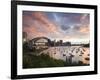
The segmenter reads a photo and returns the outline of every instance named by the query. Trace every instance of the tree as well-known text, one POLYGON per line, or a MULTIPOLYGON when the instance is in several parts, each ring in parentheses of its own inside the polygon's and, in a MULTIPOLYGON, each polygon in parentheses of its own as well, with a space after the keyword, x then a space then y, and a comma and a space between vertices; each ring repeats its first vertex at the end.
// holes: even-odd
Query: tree
POLYGON ((26 42, 27 40, 27 33, 25 32, 23 32, 23 42, 26 42))
POLYGON ((66 42, 65 45, 67 46, 71 46, 71 42, 66 42))

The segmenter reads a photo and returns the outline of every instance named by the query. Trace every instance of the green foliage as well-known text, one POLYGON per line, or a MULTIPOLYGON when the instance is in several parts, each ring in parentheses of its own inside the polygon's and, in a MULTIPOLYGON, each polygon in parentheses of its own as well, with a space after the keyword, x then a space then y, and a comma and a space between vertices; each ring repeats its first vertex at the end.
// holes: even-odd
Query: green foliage
POLYGON ((48 56, 50 55, 42 54, 38 56, 32 54, 26 53, 24 53, 23 56, 23 68, 43 68, 47 67, 45 68, 50 67, 58 67, 71 66, 86 66, 89 64, 83 64, 80 60, 79 63, 75 63, 74 61, 74 63, 70 63, 66 61, 66 62, 62 60, 57 60, 50 57, 48 56))
POLYGON ((23 54, 23 68, 38 68, 51 67, 60 67, 64 66, 64 64, 65 62, 61 60, 56 60, 52 58, 49 57, 49 55, 46 55, 42 54, 39 56, 28 54, 23 54))

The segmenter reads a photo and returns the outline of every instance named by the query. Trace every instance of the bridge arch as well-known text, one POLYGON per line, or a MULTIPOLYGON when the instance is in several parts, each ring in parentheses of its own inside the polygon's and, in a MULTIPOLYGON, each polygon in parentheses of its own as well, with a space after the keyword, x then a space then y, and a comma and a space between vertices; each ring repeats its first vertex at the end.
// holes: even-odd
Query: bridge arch
POLYGON ((31 46, 37 48, 46 48, 50 46, 51 44, 51 40, 49 38, 45 37, 38 37, 34 38, 31 40, 30 41, 31 46))

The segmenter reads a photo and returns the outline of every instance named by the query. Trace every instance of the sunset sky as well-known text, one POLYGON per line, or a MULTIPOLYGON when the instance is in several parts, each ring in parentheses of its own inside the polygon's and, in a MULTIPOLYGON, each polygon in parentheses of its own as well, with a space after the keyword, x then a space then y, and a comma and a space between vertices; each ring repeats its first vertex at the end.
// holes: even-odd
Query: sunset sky
POLYGON ((36 37, 47 37, 51 39, 52 40, 63 40, 65 43, 65 41, 78 42, 89 42, 89 38, 90 34, 89 36, 90 30, 89 31, 90 27, 90 15, 86 13, 68 13, 52 12, 44 12, 28 11, 23 11, 23 32, 26 32, 28 36, 28 39, 32 39, 36 37))

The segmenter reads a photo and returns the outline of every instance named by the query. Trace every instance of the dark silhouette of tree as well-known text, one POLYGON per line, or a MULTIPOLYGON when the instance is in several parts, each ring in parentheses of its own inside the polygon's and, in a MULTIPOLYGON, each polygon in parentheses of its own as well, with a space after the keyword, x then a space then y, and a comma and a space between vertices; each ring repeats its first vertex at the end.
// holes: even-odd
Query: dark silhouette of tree
POLYGON ((25 32, 23 32, 23 38, 27 38, 27 33, 25 32))
POLYGON ((71 42, 67 42, 66 41, 65 46, 71 46, 71 42))

